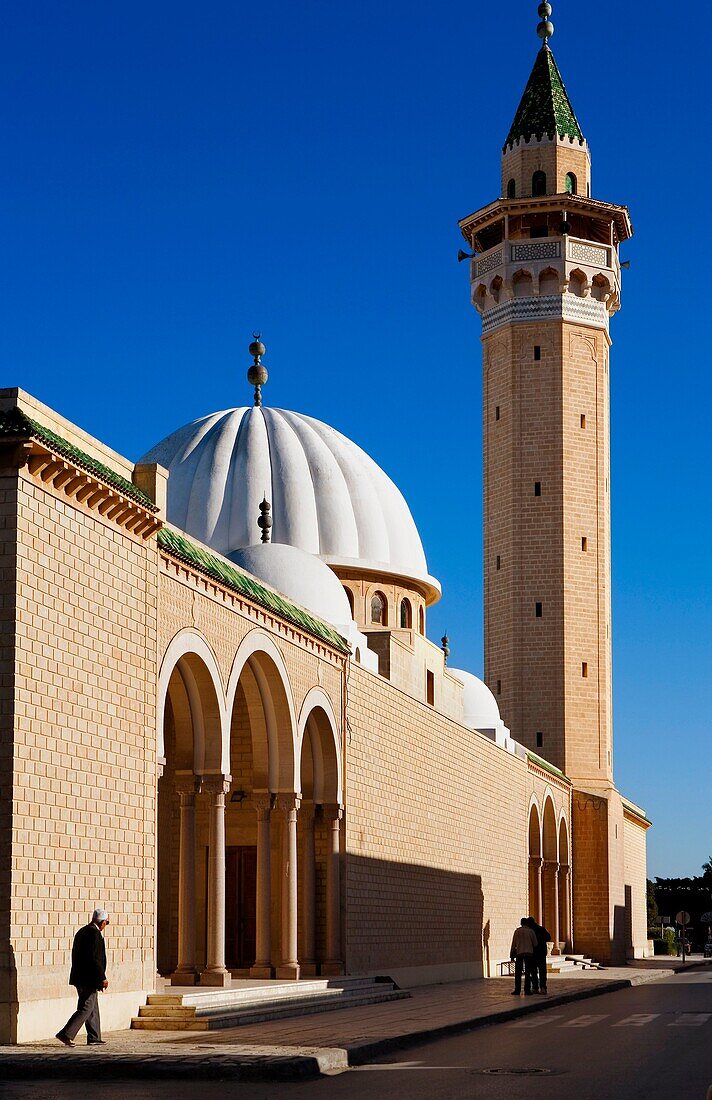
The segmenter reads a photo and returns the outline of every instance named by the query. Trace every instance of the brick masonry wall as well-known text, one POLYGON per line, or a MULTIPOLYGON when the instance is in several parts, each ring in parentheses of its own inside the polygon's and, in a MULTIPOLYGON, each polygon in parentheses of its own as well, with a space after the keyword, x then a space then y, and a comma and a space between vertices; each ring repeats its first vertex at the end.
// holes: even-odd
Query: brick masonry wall
POLYGON ((608 347, 605 333, 558 321, 504 326, 484 338, 483 408, 484 412, 485 680, 497 696, 503 718, 517 740, 539 752, 571 777, 585 782, 611 778, 611 691, 608 347), (536 617, 536 602, 542 603, 542 617, 536 617), (541 359, 534 359, 534 347, 541 348, 541 359))
MULTIPOLYGON (((496 962, 509 956, 512 931, 527 908, 527 828, 529 799, 534 792, 542 803, 548 783, 531 772, 526 763, 401 692, 376 675, 351 664, 348 685, 346 860, 346 954, 349 971, 418 966, 471 967, 473 972, 496 972, 496 962)), ((553 789, 557 814, 568 805, 568 790, 553 789)))
POLYGON ((629 818, 626 813, 623 824, 624 836, 625 884, 626 897, 630 896, 630 921, 628 951, 635 958, 643 958, 647 951, 647 884, 646 829, 629 818))
POLYGON ((156 545, 146 545, 89 510, 69 502, 24 471, 19 479, 17 529, 14 797, 10 939, 14 946, 18 1000, 26 1002, 69 996, 68 980, 72 937, 99 903, 111 911, 111 924, 106 934, 112 991, 142 990, 153 983, 156 622, 156 545), (33 916, 38 910, 46 915, 41 923, 33 916))

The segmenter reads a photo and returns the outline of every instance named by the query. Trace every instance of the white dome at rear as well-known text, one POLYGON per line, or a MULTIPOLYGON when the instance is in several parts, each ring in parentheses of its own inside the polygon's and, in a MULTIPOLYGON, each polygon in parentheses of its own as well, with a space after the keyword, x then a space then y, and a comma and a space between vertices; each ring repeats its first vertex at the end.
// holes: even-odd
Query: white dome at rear
POLYGON ((325 563, 318 558, 290 545, 270 543, 260 544, 232 552, 229 557, 237 566, 263 581, 301 606, 318 618, 342 629, 351 623, 352 617, 349 602, 343 587, 337 577, 325 563))
POLYGON ((376 573, 402 576, 421 583, 430 603, 439 597, 439 583, 429 575, 421 540, 406 502, 393 482, 364 451, 336 430, 309 416, 275 408, 249 407, 217 412, 184 426, 151 449, 140 461, 164 465, 169 471, 167 512, 170 523, 226 556, 260 542, 259 505, 265 493, 272 506, 272 544, 287 544, 320 557, 330 565, 353 566, 376 573))
POLYGON ((502 725, 498 704, 494 695, 484 682, 473 674, 467 671, 448 667, 448 672, 462 683, 464 687, 463 694, 464 724, 473 729, 495 729, 502 725))

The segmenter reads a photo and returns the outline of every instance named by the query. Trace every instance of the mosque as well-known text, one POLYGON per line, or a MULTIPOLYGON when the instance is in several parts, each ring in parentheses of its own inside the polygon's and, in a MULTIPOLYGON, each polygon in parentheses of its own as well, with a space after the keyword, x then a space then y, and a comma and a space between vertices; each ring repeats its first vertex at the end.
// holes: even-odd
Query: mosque
POLYGON ((447 648, 427 639, 427 611, 441 596, 405 499, 384 471, 349 438, 307 415, 268 406, 262 340, 251 343, 253 404, 200 417, 130 461, 18 388, 0 391, 2 577, 0 797, 0 1041, 51 1037, 74 1005, 67 983, 72 935, 97 904, 111 913, 107 944, 112 985, 101 1003, 105 1027, 125 1027, 156 987, 232 989, 246 980, 282 983, 385 974, 402 986, 498 975, 507 959, 513 924, 528 909, 551 930, 554 955, 576 952, 614 963, 646 954, 646 815, 615 787, 612 768, 609 471, 609 320, 621 303, 619 245, 633 233, 627 209, 591 197, 589 150, 551 51, 551 7, 539 7, 541 47, 502 151, 502 196, 460 221, 483 338, 485 677, 449 666, 447 648))

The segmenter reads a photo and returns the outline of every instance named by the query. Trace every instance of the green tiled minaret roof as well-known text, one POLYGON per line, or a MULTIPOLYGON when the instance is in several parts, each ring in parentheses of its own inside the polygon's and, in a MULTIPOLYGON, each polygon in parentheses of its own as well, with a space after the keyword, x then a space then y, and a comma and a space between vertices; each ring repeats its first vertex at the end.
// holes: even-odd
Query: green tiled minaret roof
POLYGON ((584 142, 583 135, 550 48, 545 44, 539 51, 507 138, 504 149, 521 140, 540 139, 545 134, 552 138, 557 134, 584 142))

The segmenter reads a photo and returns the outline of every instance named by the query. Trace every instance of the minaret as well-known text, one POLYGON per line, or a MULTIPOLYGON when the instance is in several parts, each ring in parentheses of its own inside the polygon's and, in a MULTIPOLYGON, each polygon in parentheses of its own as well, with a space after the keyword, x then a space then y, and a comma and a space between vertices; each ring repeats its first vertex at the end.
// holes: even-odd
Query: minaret
MULTIPOLYGON (((579 893, 579 936, 601 957, 612 957, 619 857, 617 847, 620 802, 612 779, 609 413, 609 320, 619 307, 620 285, 619 245, 633 233, 627 209, 591 198, 589 150, 549 45, 551 6, 540 3, 538 32, 543 41, 502 151, 502 197, 459 222, 471 250, 471 299, 483 319, 485 678, 515 739, 564 771, 579 791, 600 796, 602 818, 587 873, 607 863, 609 880, 598 884, 602 907, 585 932, 589 902, 579 893), (611 952, 606 951, 606 931, 610 931, 611 952)), ((579 869, 584 867, 583 844, 579 846, 579 869)))
POLYGON ((484 420, 485 578, 485 677, 515 738, 578 780, 608 784, 612 779, 611 701, 608 319, 618 309, 620 288, 619 242, 632 235, 627 209, 590 198, 590 154, 549 46, 551 6, 541 3, 539 33, 544 39, 502 152, 502 197, 462 221, 459 226, 475 254, 471 262, 472 302, 482 315, 484 420))

